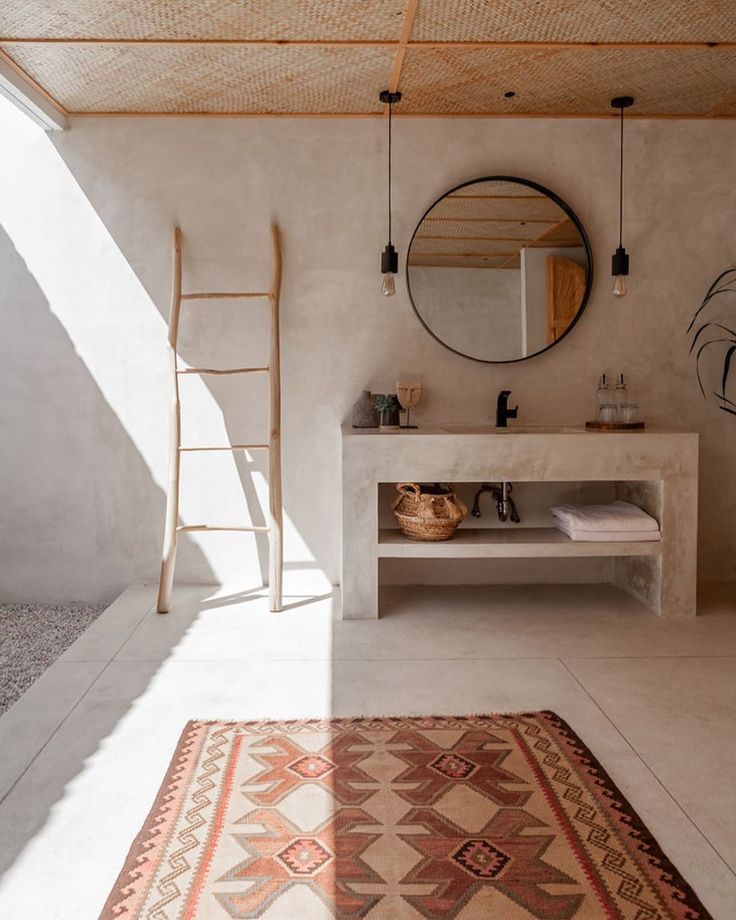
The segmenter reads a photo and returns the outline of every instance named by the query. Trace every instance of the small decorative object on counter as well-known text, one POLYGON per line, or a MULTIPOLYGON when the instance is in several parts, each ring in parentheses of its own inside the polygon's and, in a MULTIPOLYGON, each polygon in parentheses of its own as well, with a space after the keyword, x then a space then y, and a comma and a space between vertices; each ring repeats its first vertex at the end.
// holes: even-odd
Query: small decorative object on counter
POLYGON ((601 421, 610 419, 604 418, 604 407, 608 407, 610 403, 610 389, 608 385, 606 373, 602 373, 599 378, 599 382, 596 393, 597 417, 601 421))
MULTIPOLYGON (((586 429, 600 431, 619 431, 640 430, 645 428, 645 422, 638 420, 625 420, 617 419, 610 421, 603 421, 599 420, 587 421, 585 424, 586 429)), ((638 411, 638 407, 632 407, 633 411, 638 411)), ((612 412, 615 411, 615 406, 612 406, 612 412)), ((630 410, 627 409, 627 415, 630 410)))
POLYGON ((363 390, 359 398, 354 404, 351 411, 351 423, 354 428, 379 428, 378 410, 375 405, 373 397, 369 390, 363 390))
POLYGON ((393 513, 403 534, 411 540, 429 542, 438 542, 452 539, 459 524, 469 514, 466 506, 456 495, 453 485, 436 483, 432 485, 412 483, 397 483, 396 488, 400 494, 393 506, 393 513))
POLYGON ((400 426, 400 405, 396 394, 375 394, 375 406, 379 413, 379 427, 383 429, 398 429, 400 426))
POLYGON ((422 393, 422 383, 418 381, 397 381, 396 386, 398 399, 402 408, 406 411, 406 424, 400 426, 404 429, 416 429, 418 425, 412 425, 410 415, 411 409, 417 406, 420 400, 422 393))
POLYGON ((622 421, 625 408, 629 402, 629 395, 627 386, 625 382, 623 373, 618 373, 617 382, 614 391, 614 397, 613 402, 617 405, 618 419, 622 421))
POLYGON ((645 423, 639 419, 638 405, 631 402, 628 388, 625 382, 623 373, 618 373, 617 382, 612 394, 609 388, 604 374, 602 373, 597 391, 598 407, 598 417, 594 420, 586 422, 586 428, 590 430, 609 431, 623 431, 645 429, 645 423))
POLYGON ((600 404, 598 419, 601 423, 616 423, 618 420, 618 408, 616 404, 611 402, 600 404))
POLYGON ((619 411, 619 421, 629 424, 637 423, 639 421, 638 416, 639 408, 638 404, 630 402, 619 411))

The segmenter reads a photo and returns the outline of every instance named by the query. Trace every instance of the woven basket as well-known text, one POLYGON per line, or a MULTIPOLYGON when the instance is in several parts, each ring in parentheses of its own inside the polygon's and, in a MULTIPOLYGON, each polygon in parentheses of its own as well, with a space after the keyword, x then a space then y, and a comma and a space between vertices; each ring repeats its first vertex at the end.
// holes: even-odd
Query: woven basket
POLYGON ((456 495, 452 484, 446 484, 446 488, 439 484, 431 485, 412 483, 399 483, 395 486, 400 494, 393 506, 393 513, 403 534, 411 540, 430 542, 446 541, 452 539, 459 524, 468 514, 467 508, 456 495))

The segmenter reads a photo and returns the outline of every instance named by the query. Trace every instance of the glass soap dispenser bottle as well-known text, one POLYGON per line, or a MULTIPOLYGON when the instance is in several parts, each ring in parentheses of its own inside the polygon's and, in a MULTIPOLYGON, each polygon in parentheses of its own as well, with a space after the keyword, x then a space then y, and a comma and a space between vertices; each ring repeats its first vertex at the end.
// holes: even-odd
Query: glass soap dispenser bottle
POLYGON ((627 415, 629 400, 628 388, 625 382, 623 373, 618 373, 617 382, 614 391, 614 397, 613 401, 616 405, 618 420, 621 421, 625 420, 627 415))
POLYGON ((601 373, 596 391, 597 413, 597 417, 599 421, 605 421, 610 403, 610 389, 608 383, 606 373, 601 373))

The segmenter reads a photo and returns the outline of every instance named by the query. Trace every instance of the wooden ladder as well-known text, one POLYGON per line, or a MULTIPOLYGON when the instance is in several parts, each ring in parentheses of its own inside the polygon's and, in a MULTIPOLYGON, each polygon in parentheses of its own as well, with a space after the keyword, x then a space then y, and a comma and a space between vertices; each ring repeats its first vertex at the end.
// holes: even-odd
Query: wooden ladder
POLYGON ((273 266, 271 288, 266 292, 222 292, 182 293, 181 229, 176 226, 173 231, 172 292, 168 329, 168 348, 172 390, 170 436, 169 482, 167 497, 160 580, 157 607, 158 613, 166 613, 170 610, 178 536, 182 533, 227 531, 269 533, 269 601, 271 611, 280 611, 282 603, 282 562, 283 552, 280 432, 281 414, 279 306, 282 268, 279 227, 272 225, 271 232, 273 266), (267 449, 269 456, 269 526, 222 526, 203 524, 179 525, 181 453, 196 451, 247 451, 267 449), (181 416, 179 377, 186 374, 209 375, 239 375, 265 372, 269 377, 269 435, 267 443, 193 447, 181 445, 181 416), (268 366, 219 369, 204 367, 180 367, 177 348, 181 305, 184 300, 262 298, 269 300, 271 313, 270 334, 270 356, 268 366))

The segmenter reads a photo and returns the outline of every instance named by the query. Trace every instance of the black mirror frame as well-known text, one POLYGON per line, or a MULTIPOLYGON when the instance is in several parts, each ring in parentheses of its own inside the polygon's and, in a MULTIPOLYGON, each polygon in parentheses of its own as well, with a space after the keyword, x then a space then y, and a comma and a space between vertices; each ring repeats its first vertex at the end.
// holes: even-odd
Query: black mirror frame
POLYGON ((593 282, 593 257, 589 239, 581 222, 573 210, 557 195, 545 187, 531 180, 505 175, 495 175, 472 179, 450 189, 434 201, 418 221, 407 250, 405 272, 407 288, 414 313, 421 324, 431 337, 446 349, 464 358, 484 364, 505 364, 528 360, 543 354, 560 343, 574 328, 587 306, 593 282), (504 360, 493 360, 474 357, 458 350, 445 343, 432 331, 422 317, 412 295, 409 273, 409 257, 414 240, 421 224, 436 205, 445 198, 458 190, 478 182, 500 181, 517 183, 542 193, 558 205, 573 222, 581 238, 587 258, 586 285, 581 304, 574 319, 559 339, 530 355, 504 360))

